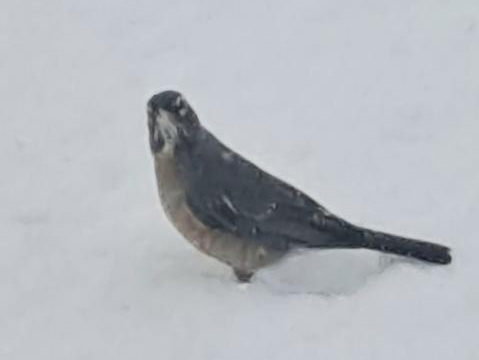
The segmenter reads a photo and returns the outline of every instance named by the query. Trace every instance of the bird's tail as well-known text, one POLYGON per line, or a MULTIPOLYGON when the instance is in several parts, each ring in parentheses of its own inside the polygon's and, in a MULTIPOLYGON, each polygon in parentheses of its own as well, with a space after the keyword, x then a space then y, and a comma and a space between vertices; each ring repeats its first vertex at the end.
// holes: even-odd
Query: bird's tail
POLYGON ((445 246, 424 241, 416 240, 388 234, 365 229, 363 232, 362 247, 366 248, 413 258, 433 263, 446 265, 450 263, 452 259, 450 253, 450 249, 445 246))

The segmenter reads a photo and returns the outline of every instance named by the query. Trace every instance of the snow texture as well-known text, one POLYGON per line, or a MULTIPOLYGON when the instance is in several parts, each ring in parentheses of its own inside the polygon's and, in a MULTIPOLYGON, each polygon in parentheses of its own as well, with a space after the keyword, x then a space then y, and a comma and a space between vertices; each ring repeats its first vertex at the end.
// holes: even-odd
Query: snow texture
POLYGON ((0 7, 0 165, 0 360, 128 359, 367 359, 479 359, 479 231, 479 2, 475 0, 361 1, 345 0, 265 1, 250 3, 213 0, 59 1, 2 0, 0 7), (168 89, 180 90, 197 111, 204 125, 224 142, 260 166, 306 191, 329 209, 361 225, 447 244, 453 248, 454 263, 448 267, 428 266, 365 250, 308 252, 260 273, 247 288, 237 286, 228 268, 198 252, 175 232, 160 209, 147 141, 146 102, 153 93, 168 89))

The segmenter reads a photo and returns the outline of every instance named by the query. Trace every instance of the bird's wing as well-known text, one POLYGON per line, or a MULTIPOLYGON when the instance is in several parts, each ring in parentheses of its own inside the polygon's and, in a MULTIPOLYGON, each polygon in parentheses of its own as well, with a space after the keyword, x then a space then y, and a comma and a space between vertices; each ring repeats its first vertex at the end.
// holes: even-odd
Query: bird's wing
POLYGON ((351 225, 331 214, 309 197, 293 187, 263 171, 227 148, 208 133, 208 136, 189 150, 187 156, 190 161, 187 167, 188 176, 187 201, 195 216, 210 227, 219 229, 241 237, 261 242, 273 248, 282 248, 294 246, 317 247, 332 247, 345 246, 347 242, 355 241, 351 225))

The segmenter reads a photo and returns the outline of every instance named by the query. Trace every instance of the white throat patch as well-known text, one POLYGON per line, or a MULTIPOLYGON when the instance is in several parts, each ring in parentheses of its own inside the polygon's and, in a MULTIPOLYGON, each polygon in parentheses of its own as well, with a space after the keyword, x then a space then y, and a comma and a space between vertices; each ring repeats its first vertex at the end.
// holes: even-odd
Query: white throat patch
POLYGON ((173 150, 178 137, 178 131, 176 127, 170 118, 170 114, 166 111, 160 110, 156 118, 156 124, 155 139, 156 141, 160 135, 164 141, 164 147, 161 152, 166 153, 172 153, 173 150))

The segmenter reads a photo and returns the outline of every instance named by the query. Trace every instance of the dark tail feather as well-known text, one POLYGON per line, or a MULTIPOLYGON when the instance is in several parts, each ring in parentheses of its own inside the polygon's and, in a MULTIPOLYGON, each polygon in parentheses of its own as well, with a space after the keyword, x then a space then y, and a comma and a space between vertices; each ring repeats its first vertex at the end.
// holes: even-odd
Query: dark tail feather
POLYGON ((369 230, 364 230, 364 240, 363 247, 370 249, 377 250, 389 253, 410 257, 429 262, 439 264, 449 264, 452 260, 449 248, 445 246, 428 242, 410 239, 369 230))

